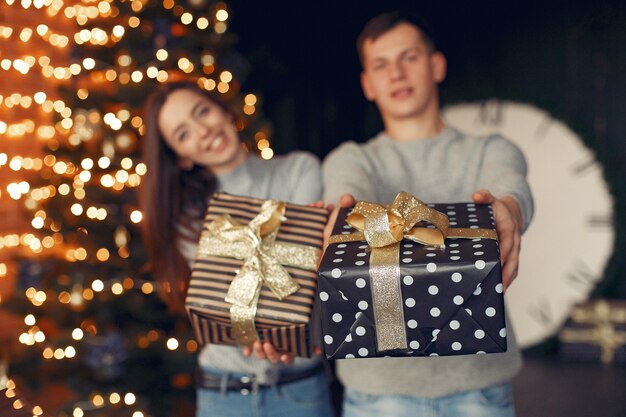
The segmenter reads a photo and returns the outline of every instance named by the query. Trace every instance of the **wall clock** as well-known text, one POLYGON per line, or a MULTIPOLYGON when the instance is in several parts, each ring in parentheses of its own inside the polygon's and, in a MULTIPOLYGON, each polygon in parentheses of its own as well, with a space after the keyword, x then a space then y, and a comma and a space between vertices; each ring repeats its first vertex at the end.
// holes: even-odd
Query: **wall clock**
POLYGON ((602 171, 593 154, 573 131, 547 113, 531 105, 495 100, 485 102, 454 105, 443 109, 444 118, 449 125, 469 134, 500 133, 516 144, 526 156, 529 172, 528 178, 535 200, 535 214, 532 222, 522 239, 519 275, 505 295, 510 319, 522 348, 533 346, 558 331, 567 317, 573 304, 585 300, 593 288, 602 278, 605 265, 613 249, 614 231, 612 223, 612 199, 602 175, 602 171))

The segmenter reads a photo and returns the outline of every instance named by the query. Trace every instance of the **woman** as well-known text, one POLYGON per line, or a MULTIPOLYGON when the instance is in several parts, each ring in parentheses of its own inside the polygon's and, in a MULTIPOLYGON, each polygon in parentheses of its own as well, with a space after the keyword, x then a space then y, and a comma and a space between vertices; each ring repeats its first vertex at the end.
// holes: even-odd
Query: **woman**
MULTIPOLYGON (((266 161, 249 153, 235 126, 236 118, 234 112, 193 83, 172 83, 154 93, 147 102, 144 158, 149 170, 142 185, 143 226, 150 271, 161 284, 165 297, 175 309, 182 310, 192 262, 209 196, 215 191, 266 199, 274 199, 302 204, 318 201, 321 196, 321 175, 319 162, 311 153, 295 152, 266 161)), ((276 351, 270 343, 243 348, 219 345, 206 345, 199 354, 199 367, 203 373, 198 384, 197 416, 331 416, 332 412, 321 358, 294 358, 276 351)))

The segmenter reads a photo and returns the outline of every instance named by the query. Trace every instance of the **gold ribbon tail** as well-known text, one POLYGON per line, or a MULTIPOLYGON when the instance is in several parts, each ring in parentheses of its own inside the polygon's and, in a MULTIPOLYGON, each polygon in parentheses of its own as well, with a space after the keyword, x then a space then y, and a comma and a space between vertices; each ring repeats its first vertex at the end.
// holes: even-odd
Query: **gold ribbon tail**
POLYGON ((374 313, 376 324, 377 350, 382 351, 407 348, 407 341, 400 282, 399 251, 400 244, 396 243, 385 247, 377 248, 370 253, 370 268, 369 272, 372 291, 372 297, 374 313))

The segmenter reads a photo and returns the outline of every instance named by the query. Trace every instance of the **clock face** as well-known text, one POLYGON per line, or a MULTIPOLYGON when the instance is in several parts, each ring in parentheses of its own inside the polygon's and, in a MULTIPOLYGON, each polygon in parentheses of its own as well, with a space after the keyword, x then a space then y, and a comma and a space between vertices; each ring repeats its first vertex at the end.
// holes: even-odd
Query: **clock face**
POLYGON ((606 262, 613 251, 612 199, 602 175, 601 168, 590 151, 573 131, 547 113, 533 106, 509 102, 491 100, 487 102, 449 106, 442 111, 447 124, 469 134, 499 133, 516 144, 525 155, 528 166, 528 179, 535 202, 534 218, 522 239, 519 274, 505 295, 510 320, 522 348, 534 345, 558 331, 567 317, 573 304, 585 300, 597 282, 601 280, 606 262))

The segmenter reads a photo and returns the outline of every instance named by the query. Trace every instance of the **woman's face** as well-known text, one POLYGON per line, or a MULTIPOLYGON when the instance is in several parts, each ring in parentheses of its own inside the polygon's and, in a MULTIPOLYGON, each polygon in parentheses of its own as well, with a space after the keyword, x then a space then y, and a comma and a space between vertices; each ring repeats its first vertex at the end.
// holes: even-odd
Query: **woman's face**
POLYGON ((244 162, 247 154, 238 137, 231 115, 201 94, 190 89, 178 89, 169 94, 158 115, 158 125, 163 137, 169 146, 178 156, 180 168, 191 169, 194 164, 210 169, 214 174, 218 175, 232 171, 244 162))

